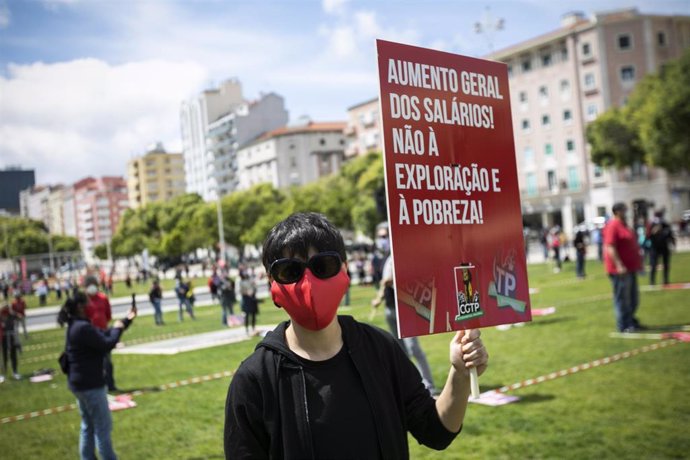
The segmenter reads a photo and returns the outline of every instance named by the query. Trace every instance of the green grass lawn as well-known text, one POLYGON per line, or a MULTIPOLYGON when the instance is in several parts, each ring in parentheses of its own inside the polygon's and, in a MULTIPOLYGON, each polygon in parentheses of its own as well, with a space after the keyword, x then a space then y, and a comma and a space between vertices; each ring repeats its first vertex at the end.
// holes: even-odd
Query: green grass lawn
MULTIPOLYGON (((520 402, 498 408, 470 405, 463 432, 445 452, 433 452, 410 439, 411 458, 687 458, 690 448, 690 399, 687 388, 690 371, 690 343, 683 343, 511 392, 521 398, 520 402)), ((576 281, 573 264, 566 264, 562 272, 554 275, 548 265, 530 265, 530 286, 540 291, 532 296, 532 308, 557 307, 556 315, 535 318, 531 324, 502 331, 493 328, 483 329, 483 338, 491 356, 489 368, 480 380, 482 392, 657 342, 653 340, 612 339, 607 335, 615 329, 609 282, 600 263, 588 261, 586 281, 576 281)), ((114 446, 122 459, 189 459, 222 458, 223 407, 230 377, 163 391, 149 391, 135 398, 138 408, 114 413, 114 446)), ((258 342, 258 337, 242 343, 167 356, 114 355, 117 383, 123 389, 148 388, 187 378, 236 369, 258 342)), ((3 458, 19 459, 42 458, 76 458, 80 417, 73 411, 0 425, 0 444, 3 458)), ((0 384, 0 418, 73 403, 75 399, 67 389, 65 377, 59 374, 53 382, 30 384, 27 379, 0 384)), ((690 290, 642 292, 639 316, 643 324, 661 326, 690 324, 690 290)), ((124 341, 155 340, 164 334, 189 334, 220 329, 219 307, 198 308, 198 321, 177 323, 176 315, 168 314, 166 327, 155 327, 151 316, 140 317, 124 337, 124 341)), ((34 332, 26 343, 19 370, 25 375, 38 368, 57 367, 56 357, 63 347, 64 330, 34 332)), ((449 333, 421 338, 437 382, 444 382, 447 371, 449 333)), ((373 287, 352 289, 352 306, 341 311, 367 322, 373 287)), ((690 254, 674 254, 671 282, 690 282, 690 254)), ((261 305, 260 324, 275 324, 286 316, 267 301, 261 305)), ((372 321, 380 327, 386 327, 381 312, 372 321)), ((642 286, 647 285, 646 277, 639 277, 642 286)))

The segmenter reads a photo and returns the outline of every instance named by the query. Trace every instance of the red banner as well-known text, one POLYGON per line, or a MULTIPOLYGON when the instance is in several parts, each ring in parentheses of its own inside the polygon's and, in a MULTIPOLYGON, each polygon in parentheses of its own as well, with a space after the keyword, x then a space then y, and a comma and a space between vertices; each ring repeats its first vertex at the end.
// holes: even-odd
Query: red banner
POLYGON ((528 321, 531 317, 517 173, 512 127, 507 69, 505 64, 377 40, 386 186, 400 335, 405 337, 528 321))

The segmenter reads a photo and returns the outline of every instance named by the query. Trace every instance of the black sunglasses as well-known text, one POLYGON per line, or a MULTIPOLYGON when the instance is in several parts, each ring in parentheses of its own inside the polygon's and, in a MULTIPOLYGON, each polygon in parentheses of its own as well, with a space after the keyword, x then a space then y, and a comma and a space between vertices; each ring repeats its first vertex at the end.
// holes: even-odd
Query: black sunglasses
POLYGON ((270 267, 269 272, 274 280, 281 284, 291 284, 300 280, 304 274, 305 269, 309 268, 314 275, 321 279, 326 279, 335 276, 341 270, 342 260, 338 252, 329 251, 317 254, 313 256, 306 262, 299 259, 291 258, 285 258, 279 259, 273 262, 270 267))

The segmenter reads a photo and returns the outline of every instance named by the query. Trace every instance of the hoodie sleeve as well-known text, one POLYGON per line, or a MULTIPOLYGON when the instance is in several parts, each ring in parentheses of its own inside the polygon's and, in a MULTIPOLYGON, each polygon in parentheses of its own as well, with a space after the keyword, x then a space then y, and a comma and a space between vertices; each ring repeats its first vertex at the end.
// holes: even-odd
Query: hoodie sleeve
POLYGON ((121 328, 112 328, 106 331, 102 331, 88 323, 84 323, 84 326, 80 327, 76 335, 76 339, 83 346, 103 352, 108 352, 114 348, 118 342, 123 331, 121 328))
POLYGON ((435 400, 424 386, 421 375, 416 367, 405 354, 400 347, 396 345, 394 352, 395 365, 398 370, 401 389, 405 407, 406 424, 410 432, 418 442, 433 449, 444 450, 455 438, 459 434, 460 430, 456 433, 448 431, 443 425, 438 415, 436 408, 435 400))
POLYGON ((244 366, 241 366, 233 377, 227 395, 225 410, 224 443, 225 459, 269 459, 269 452, 270 438, 265 428, 262 417, 263 409, 263 399, 261 394, 259 382, 244 366))

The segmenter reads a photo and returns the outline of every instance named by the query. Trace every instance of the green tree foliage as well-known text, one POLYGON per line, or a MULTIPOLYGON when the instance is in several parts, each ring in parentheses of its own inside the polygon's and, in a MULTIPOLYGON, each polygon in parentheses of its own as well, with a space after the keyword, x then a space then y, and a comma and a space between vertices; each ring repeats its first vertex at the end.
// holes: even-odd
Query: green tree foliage
MULTIPOLYGON (((350 161, 344 164, 340 174, 327 176, 315 182, 286 191, 274 189, 270 184, 259 184, 248 190, 235 192, 221 199, 224 235, 226 243, 239 248, 247 244, 259 245, 273 226, 293 212, 302 211, 313 211, 323 213, 337 226, 344 229, 357 229, 372 236, 376 225, 385 218, 379 211, 374 197, 384 189, 382 155, 374 153, 350 161)), ((160 258, 171 259, 178 258, 199 248, 218 248, 217 202, 205 203, 197 194, 186 194, 163 203, 153 203, 139 209, 126 211, 112 240, 113 256, 131 256, 139 253, 145 248, 160 258)))
POLYGON ((690 48, 681 58, 663 65, 657 75, 647 77, 650 81, 640 86, 631 102, 631 107, 640 106, 633 114, 633 123, 638 126, 642 147, 647 155, 648 163, 665 169, 670 172, 690 171, 690 48))
POLYGON ((103 244, 96 245, 93 250, 94 254, 98 259, 102 260, 106 260, 108 259, 107 248, 106 243, 101 243, 103 244))
POLYGON ((631 94, 627 105, 621 109, 610 109, 587 127, 587 137, 592 147, 592 159, 594 163, 603 166, 630 166, 638 162, 644 162, 649 165, 663 168, 670 172, 690 171, 690 90, 690 50, 687 50, 680 59, 663 64, 658 74, 647 75, 637 86, 631 94))
POLYGON ((78 239, 74 237, 62 235, 53 235, 52 238, 53 251, 57 252, 80 251, 80 245, 78 239))
POLYGON ((599 166, 608 167, 612 166, 620 168, 631 165, 644 160, 644 153, 640 146, 640 140, 637 132, 626 119, 626 115, 623 110, 614 108, 606 112, 587 127, 586 133, 588 141, 591 145, 591 157, 593 162, 599 166))

